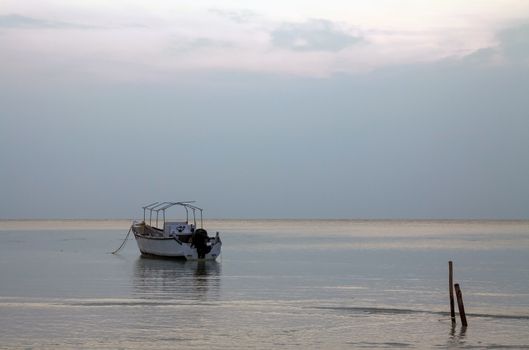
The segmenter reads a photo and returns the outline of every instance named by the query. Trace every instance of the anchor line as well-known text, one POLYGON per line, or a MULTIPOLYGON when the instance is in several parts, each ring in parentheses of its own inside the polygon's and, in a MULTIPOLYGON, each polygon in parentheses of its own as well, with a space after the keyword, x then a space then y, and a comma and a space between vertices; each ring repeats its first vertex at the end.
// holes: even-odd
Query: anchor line
POLYGON ((128 238, 132 230, 132 225, 129 229, 129 230, 125 238, 120 246, 116 250, 111 253, 111 254, 115 254, 125 245, 128 238))

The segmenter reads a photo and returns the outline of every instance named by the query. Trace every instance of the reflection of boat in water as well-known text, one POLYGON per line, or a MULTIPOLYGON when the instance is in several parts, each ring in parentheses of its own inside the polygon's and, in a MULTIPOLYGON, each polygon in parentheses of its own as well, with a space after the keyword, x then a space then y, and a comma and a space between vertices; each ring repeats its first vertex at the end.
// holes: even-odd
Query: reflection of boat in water
POLYGON ((218 231, 215 237, 208 237, 207 231, 203 228, 202 209, 191 204, 189 204, 194 202, 156 202, 143 207, 144 213, 144 217, 142 222, 135 221, 131 228, 134 234, 139 250, 143 255, 148 256, 182 258, 189 260, 205 259, 206 260, 214 260, 220 255, 222 243, 219 236, 218 231), (186 217, 185 221, 165 221, 165 210, 175 206, 179 206, 184 208, 186 212, 186 217), (197 228, 197 221, 196 214, 197 210, 200 214, 200 227, 197 228), (149 223, 146 222, 146 212, 149 211, 149 223), (153 225, 153 211, 156 215, 156 219, 153 225), (162 222, 159 224, 160 211, 162 215, 162 222), (190 211, 192 215, 192 222, 190 222, 190 211))
POLYGON ((191 261, 168 259, 154 259, 141 256, 136 262, 133 280, 134 290, 136 294, 150 298, 155 297, 164 297, 188 300, 192 300, 217 299, 220 286, 220 278, 221 268, 219 263, 215 261, 191 261))

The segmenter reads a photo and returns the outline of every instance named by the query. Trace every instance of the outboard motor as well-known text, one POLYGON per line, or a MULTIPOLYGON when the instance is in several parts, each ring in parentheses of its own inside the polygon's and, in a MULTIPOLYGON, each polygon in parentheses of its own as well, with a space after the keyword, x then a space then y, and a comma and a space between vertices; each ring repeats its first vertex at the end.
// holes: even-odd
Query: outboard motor
POLYGON ((204 259, 206 254, 210 252, 211 250, 211 246, 208 246, 207 242, 209 241, 209 238, 205 229, 200 228, 195 230, 192 236, 192 246, 196 247, 199 260, 200 259, 204 259))

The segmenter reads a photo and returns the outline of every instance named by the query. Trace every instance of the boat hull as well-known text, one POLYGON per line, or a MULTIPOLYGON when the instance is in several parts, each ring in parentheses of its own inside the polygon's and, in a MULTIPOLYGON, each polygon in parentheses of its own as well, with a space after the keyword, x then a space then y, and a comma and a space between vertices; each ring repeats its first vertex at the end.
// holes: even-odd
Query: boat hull
MULTIPOLYGON (((142 228, 133 226, 133 230, 136 242, 142 255, 154 257, 173 258, 184 258, 188 260, 198 260, 199 258, 196 247, 192 247, 190 243, 182 242, 175 237, 155 237, 143 235, 145 230, 142 228)), ((215 260, 220 255, 222 243, 219 238, 212 238, 209 244, 211 250, 204 256, 203 260, 215 260)))

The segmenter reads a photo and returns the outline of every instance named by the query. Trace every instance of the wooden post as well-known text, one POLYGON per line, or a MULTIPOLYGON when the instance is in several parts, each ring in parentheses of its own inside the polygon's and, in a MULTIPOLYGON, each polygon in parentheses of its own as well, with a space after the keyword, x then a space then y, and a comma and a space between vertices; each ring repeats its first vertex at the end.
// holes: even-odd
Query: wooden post
POLYGON ((455 288, 458 305, 459 312, 462 324, 465 328, 468 324, 467 323, 466 316, 464 308, 463 300, 461 291, 459 285, 460 284, 455 284, 454 287, 455 288))
POLYGON ((453 266, 452 261, 449 261, 449 290, 450 306, 450 310, 451 320, 454 325, 456 323, 455 312, 454 300, 453 287, 453 266))

